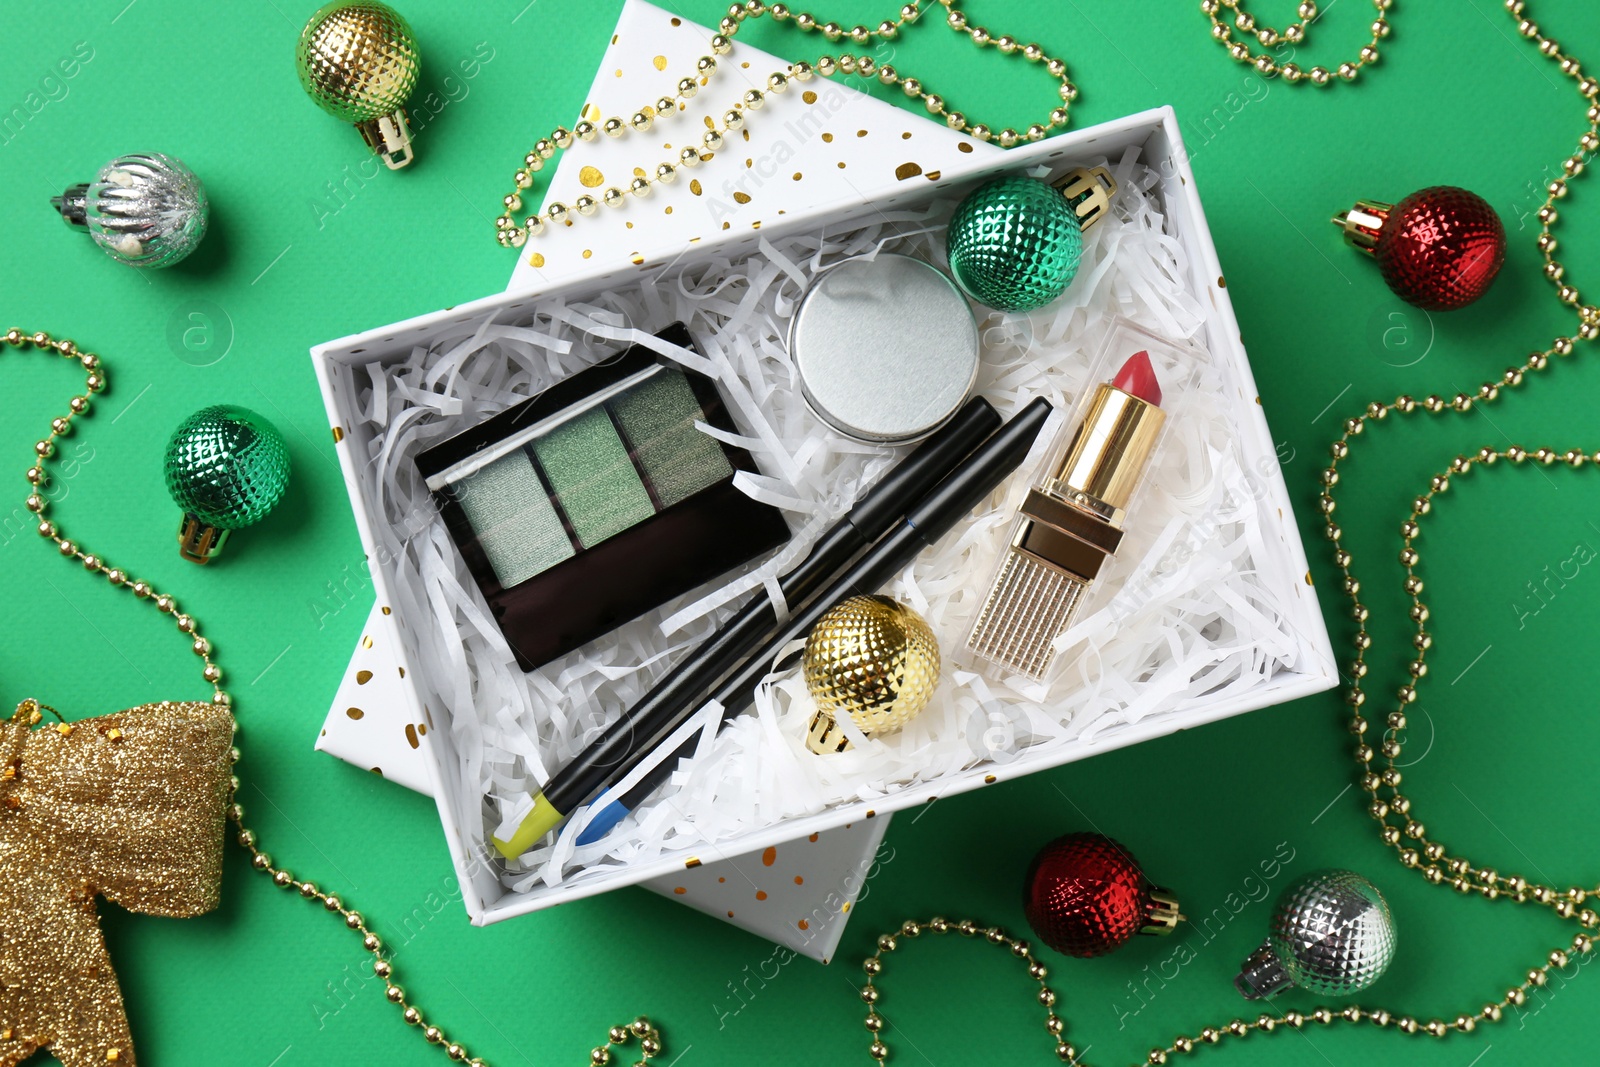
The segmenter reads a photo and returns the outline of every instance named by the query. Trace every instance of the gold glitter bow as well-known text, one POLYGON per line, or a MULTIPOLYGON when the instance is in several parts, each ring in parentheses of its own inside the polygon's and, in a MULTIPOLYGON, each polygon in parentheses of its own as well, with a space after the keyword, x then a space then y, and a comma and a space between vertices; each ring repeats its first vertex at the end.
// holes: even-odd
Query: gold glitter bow
POLYGON ((42 706, 29 699, 0 728, 0 1067, 12 1067, 47 1046, 65 1067, 135 1063, 122 997, 98 923, 95 897, 101 895, 132 911, 176 918, 203 914, 219 903, 225 808, 229 800, 233 720, 228 708, 212 704, 162 702, 74 723, 61 722, 38 729, 42 706))

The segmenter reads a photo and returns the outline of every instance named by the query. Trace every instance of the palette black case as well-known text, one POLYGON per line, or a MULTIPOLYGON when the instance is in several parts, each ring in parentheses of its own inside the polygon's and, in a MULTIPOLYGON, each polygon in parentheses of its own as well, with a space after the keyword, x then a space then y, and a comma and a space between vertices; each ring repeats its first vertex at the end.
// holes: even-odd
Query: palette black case
MULTIPOLYGON (((593 640, 648 611, 784 544, 791 534, 780 510, 751 499, 733 485, 734 472, 757 470, 750 453, 686 429, 688 416, 729 433, 739 433, 715 381, 637 345, 602 364, 591 366, 419 455, 416 461, 452 536, 523 670, 532 670, 593 640), (647 517, 610 516, 630 494, 647 517), (695 464, 720 476, 700 487, 693 482, 695 464), (539 450, 560 433, 577 434, 559 449, 539 450), (615 463, 594 459, 606 446, 614 449, 615 463), (596 468, 580 478, 567 470, 587 464, 596 468), (651 391, 633 404, 629 388, 651 391), (564 553, 566 557, 546 566, 540 560, 564 553), (540 567, 524 580, 501 582, 540 567), (618 521, 630 524, 607 533, 618 521)), ((695 348, 687 328, 677 322, 657 335, 689 351, 695 348)))

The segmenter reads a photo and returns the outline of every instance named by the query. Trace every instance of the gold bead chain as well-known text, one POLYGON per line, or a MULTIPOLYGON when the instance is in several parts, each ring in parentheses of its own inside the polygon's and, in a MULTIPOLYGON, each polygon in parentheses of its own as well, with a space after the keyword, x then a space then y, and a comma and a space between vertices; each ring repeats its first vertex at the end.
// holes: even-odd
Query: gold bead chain
POLYGON ((1234 31, 1254 36, 1264 49, 1307 43, 1310 25, 1318 16, 1319 10, 1315 0, 1303 0, 1298 7, 1298 20, 1280 29, 1258 24, 1254 16, 1243 8, 1239 0, 1201 0, 1201 10, 1212 23, 1211 35, 1236 61, 1252 65, 1264 76, 1280 76, 1290 84, 1306 81, 1317 87, 1329 86, 1336 78, 1353 82, 1364 67, 1378 63, 1380 58, 1379 45, 1392 31, 1386 14, 1393 8, 1393 0, 1371 0, 1379 13, 1370 27, 1371 41, 1361 48, 1355 60, 1343 62, 1332 70, 1320 65, 1304 71, 1296 62, 1286 61, 1281 64, 1266 52, 1256 53, 1247 42, 1233 39, 1234 31), (1225 11, 1233 12, 1231 27, 1226 20, 1225 11))
POLYGON ((953 921, 937 916, 923 922, 907 919, 896 933, 880 935, 877 941, 877 952, 864 961, 863 968, 867 978, 858 995, 869 1006, 864 1026, 873 1035, 868 1051, 871 1058, 880 1062, 888 1057, 888 1049, 881 1036, 888 1023, 877 1008, 883 996, 874 981, 882 974, 885 955, 897 951, 900 938, 917 939, 925 932, 939 935, 955 933, 967 938, 979 938, 991 944, 1008 949, 1012 955, 1025 963, 1028 975, 1040 984, 1036 999, 1047 1011, 1045 1026, 1058 1057, 1072 1062, 1077 1050, 1064 1041, 1065 1021, 1054 1010, 1058 995, 1047 984, 1048 968, 1034 957, 1029 942, 1011 937, 1001 927, 986 927, 972 920, 953 921))
POLYGON ((629 196, 648 197, 655 185, 675 182, 680 170, 712 161, 731 135, 740 132, 771 95, 784 93, 792 82, 802 83, 843 72, 888 86, 898 85, 907 97, 921 101, 930 115, 943 118, 949 128, 1007 148, 1041 139, 1069 123, 1069 106, 1079 95, 1062 60, 1047 56, 1043 47, 973 25, 952 0, 936 0, 946 11, 946 26, 966 36, 979 48, 989 47, 1043 66, 1058 82, 1057 101, 1044 121, 1019 130, 1008 127, 996 132, 986 125, 970 123, 964 112, 949 110, 943 97, 928 91, 922 82, 868 56, 845 53, 821 55, 815 63, 797 62, 766 77, 766 90, 750 89, 703 134, 701 147, 684 147, 675 160, 668 160, 634 178, 626 189, 612 185, 596 196, 579 195, 570 206, 558 201, 517 224, 513 215, 523 209, 523 193, 532 187, 535 176, 557 152, 604 135, 615 138, 652 129, 657 121, 678 115, 719 70, 717 57, 730 53, 733 39, 746 19, 770 15, 774 22, 791 24, 802 31, 820 33, 829 43, 846 39, 861 46, 898 37, 901 28, 916 22, 932 2, 922 0, 902 6, 897 20, 884 20, 875 30, 863 24, 847 29, 834 22, 822 22, 809 13, 792 11, 787 4, 751 0, 731 5, 711 41, 711 53, 696 59, 696 76, 679 79, 675 95, 664 95, 625 119, 619 116, 576 122, 572 131, 560 126, 534 144, 514 177, 514 189, 502 199, 502 212, 495 220, 496 239, 504 247, 519 247, 551 225, 572 224, 573 216, 593 216, 601 207, 623 208, 629 196))
MULTIPOLYGON (((1376 401, 1345 423, 1343 435, 1330 446, 1331 462, 1322 472, 1318 504, 1356 627, 1347 699, 1361 787, 1369 795, 1368 814, 1379 823, 1381 841, 1395 850, 1402 866, 1419 871, 1430 885, 1448 885, 1458 893, 1545 907, 1579 927, 1569 943, 1553 949, 1498 999, 1447 1018, 1423 1020, 1411 1015, 1351 1005, 1262 1014, 1252 1021, 1239 1019, 1174 1038, 1167 1046, 1150 1049, 1144 1063, 1155 1066, 1226 1039, 1341 1021, 1439 1038, 1474 1031, 1479 1023, 1500 1022, 1507 1010, 1523 1007, 1531 991, 1546 986, 1552 970, 1561 971, 1593 950, 1600 913, 1582 905, 1600 894, 1600 886, 1559 888, 1500 872, 1449 852, 1415 815, 1411 799, 1399 791, 1406 712, 1427 672, 1426 654, 1433 645, 1415 541, 1434 498, 1478 467, 1506 461, 1577 469, 1600 465, 1600 450, 1489 448, 1455 458, 1411 504, 1409 517, 1401 523, 1403 586, 1416 629, 1407 680, 1396 689, 1396 709, 1387 715, 1384 739, 1375 745, 1365 738, 1371 726, 1361 711, 1368 698, 1363 686, 1372 639, 1365 625, 1370 617, 1335 515, 1339 466, 1369 422, 1379 422, 1391 415, 1466 413, 1523 384, 1531 374, 1545 370, 1553 357, 1571 356, 1578 341, 1594 341, 1600 334, 1600 308, 1583 304, 1579 291, 1567 283, 1551 229, 1559 218, 1554 202, 1566 196, 1568 181, 1584 173, 1588 155, 1600 148, 1600 84, 1527 16, 1525 0, 1506 0, 1504 6, 1522 35, 1574 82, 1589 106, 1577 151, 1562 163, 1562 175, 1546 185, 1546 198, 1537 215, 1542 227, 1536 243, 1545 263, 1543 273, 1563 305, 1578 309, 1574 336, 1563 336, 1471 394, 1376 401)), ((895 948, 891 935, 879 940, 879 953, 865 961, 869 981, 861 996, 872 1007, 865 1024, 873 1036, 867 1052, 875 1062, 888 1058, 879 991, 870 980, 880 972, 882 952, 895 948)), ((1213 22, 1213 36, 1227 45, 1230 31, 1217 15, 1223 6, 1236 12, 1235 25, 1249 33, 1256 22, 1231 0, 1202 0, 1201 9, 1213 22)), ((1256 32, 1263 44, 1304 40, 1305 22, 1316 17, 1316 6, 1308 0, 1298 9, 1302 20, 1280 32, 1265 28, 1256 32)), ((1089 1067, 1065 1037, 1052 1002, 1040 996, 1051 1012, 1046 1024, 1061 1062, 1089 1067)), ((1234 58, 1298 82, 1289 65, 1265 67, 1241 42, 1228 45, 1234 58)), ((1382 17, 1372 26, 1373 42, 1361 52, 1362 63, 1377 62, 1376 42, 1389 32, 1382 17)), ((1328 71, 1313 67, 1311 84, 1328 84, 1328 71)), ((1350 81, 1361 64, 1341 65, 1339 76, 1350 81)), ((988 940, 1013 944, 998 930, 988 940)), ((1389 10, 1389 0, 1374 0, 1380 11, 1389 10)))

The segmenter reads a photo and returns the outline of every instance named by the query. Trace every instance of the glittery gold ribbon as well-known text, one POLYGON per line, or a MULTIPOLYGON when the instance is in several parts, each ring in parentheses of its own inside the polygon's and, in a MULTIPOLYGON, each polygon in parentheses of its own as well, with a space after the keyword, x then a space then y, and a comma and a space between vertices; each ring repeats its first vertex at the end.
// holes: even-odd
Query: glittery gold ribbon
POLYGON ((13 1067, 45 1047, 66 1067, 135 1063, 121 992, 97 921, 96 896, 103 896, 132 911, 178 918, 202 914, 219 903, 225 809, 229 799, 233 719, 227 708, 208 703, 158 703, 78 722, 42 724, 41 707, 30 699, 0 726, 0 1067, 13 1067))

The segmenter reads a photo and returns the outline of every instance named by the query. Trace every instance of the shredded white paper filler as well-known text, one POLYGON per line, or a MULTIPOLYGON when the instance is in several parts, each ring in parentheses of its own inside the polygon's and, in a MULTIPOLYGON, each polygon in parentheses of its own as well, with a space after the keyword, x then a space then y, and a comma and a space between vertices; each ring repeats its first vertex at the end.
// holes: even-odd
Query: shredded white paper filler
MULTIPOLYGON (((851 229, 763 242, 753 255, 705 259, 574 303, 546 297, 517 312, 518 326, 485 319, 396 361, 355 366, 351 373, 373 443, 362 473, 386 521, 375 531, 412 639, 416 682, 435 720, 449 730, 461 765, 446 777, 467 834, 509 836, 541 784, 749 596, 777 596, 776 580, 897 456, 894 450, 849 441, 829 431, 806 407, 785 349, 788 320, 809 278, 848 256, 901 251, 946 267, 942 230, 956 202, 947 196, 920 207, 883 211, 851 229), (413 464, 417 453, 632 342, 642 342, 718 379, 762 475, 739 475, 744 492, 786 510, 795 537, 777 556, 719 586, 696 591, 537 671, 522 673, 471 579, 413 464), (677 319, 688 325, 701 352, 685 353, 650 336, 677 319)), ((678 733, 699 747, 652 800, 602 842, 577 848, 582 815, 524 856, 503 881, 512 890, 571 883, 683 850, 715 846, 782 820, 911 788, 933 796, 943 775, 1110 734, 1199 697, 1247 690, 1294 663, 1299 646, 1286 615, 1285 575, 1261 572, 1261 473, 1245 470, 1223 392, 1230 385, 1201 352, 1194 385, 1170 400, 1169 432, 1148 473, 1123 548, 1064 639, 1054 678, 1047 686, 978 672, 958 657, 1031 474, 1060 421, 1053 422, 1023 470, 938 545, 918 557, 884 590, 922 613, 938 636, 947 667, 931 706, 902 730, 821 758, 802 743, 814 706, 794 665, 768 678, 749 711, 715 733, 720 708, 701 713, 678 733)), ((1200 344, 1207 306, 1191 286, 1192 268, 1161 212, 1155 176, 1129 153, 1112 166, 1120 187, 1111 216, 1087 234, 1079 275, 1064 297, 1028 316, 977 309, 983 355, 976 389, 1008 417, 1037 395, 1067 413, 1085 386, 1089 361, 1117 315, 1177 341, 1200 344)))

